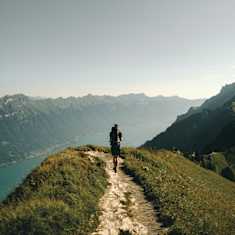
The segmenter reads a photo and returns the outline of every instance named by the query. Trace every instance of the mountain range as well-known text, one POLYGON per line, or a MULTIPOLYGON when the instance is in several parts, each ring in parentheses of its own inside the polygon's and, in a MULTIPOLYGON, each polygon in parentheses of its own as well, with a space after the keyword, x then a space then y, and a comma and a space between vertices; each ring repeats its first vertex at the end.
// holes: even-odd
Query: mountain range
POLYGON ((214 151, 222 151, 234 146, 235 144, 234 136, 235 137, 234 127, 235 121, 235 83, 224 87, 223 87, 219 94, 207 100, 198 108, 191 108, 186 114, 179 116, 175 122, 165 131, 161 133, 151 140, 146 142, 144 146, 155 148, 165 148, 169 149, 176 148, 186 152, 197 152, 202 153, 214 151))
POLYGON ((171 123, 175 120, 178 114, 183 113, 192 106, 199 106, 204 100, 190 100, 178 97, 162 97, 164 96, 149 97, 143 94, 136 94, 122 95, 117 97, 109 96, 97 96, 89 95, 82 97, 56 98, 57 99, 30 97, 22 94, 0 97, 0 164, 6 163, 19 160, 29 156, 45 153, 64 148, 67 146, 85 144, 89 143, 107 145, 109 144, 108 136, 111 126, 116 122, 120 125, 124 135, 125 144, 136 146, 141 144, 147 139, 152 137, 166 128, 171 123))
MULTIPOLYGON (((235 143, 235 83, 227 85, 222 88, 219 94, 207 100, 198 108, 191 108, 186 114, 179 116, 175 122, 163 132, 161 133, 151 140, 146 142, 144 146, 148 148, 159 149, 163 148, 168 149, 178 149, 188 154, 204 155, 206 159, 212 159, 209 165, 213 162, 217 162, 221 165, 223 163, 223 169, 227 169, 229 167, 234 170, 234 175, 235 177, 235 149, 234 151, 235 143), (219 158, 217 154, 213 154, 214 152, 222 153, 219 158), (217 160, 213 159, 214 156, 217 160), (209 154, 209 157, 205 156, 209 154)), ((217 166, 214 168, 222 168, 217 166)), ((222 171, 217 169, 216 171, 222 171)))

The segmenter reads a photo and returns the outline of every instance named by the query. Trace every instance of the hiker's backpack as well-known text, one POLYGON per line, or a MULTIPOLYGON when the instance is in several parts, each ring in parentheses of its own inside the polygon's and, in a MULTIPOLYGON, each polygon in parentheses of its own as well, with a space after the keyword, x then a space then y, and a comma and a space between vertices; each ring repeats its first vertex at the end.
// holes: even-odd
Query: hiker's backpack
POLYGON ((118 141, 119 136, 118 135, 118 129, 114 127, 113 126, 110 134, 111 143, 117 143, 118 141))

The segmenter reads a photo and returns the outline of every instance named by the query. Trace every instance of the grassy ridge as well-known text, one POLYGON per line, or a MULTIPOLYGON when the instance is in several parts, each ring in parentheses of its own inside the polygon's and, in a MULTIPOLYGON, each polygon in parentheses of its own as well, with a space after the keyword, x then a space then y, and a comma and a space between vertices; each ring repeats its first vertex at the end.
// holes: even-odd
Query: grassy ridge
POLYGON ((0 206, 0 234, 9 235, 13 235, 38 234, 42 235, 57 234, 81 234, 79 235, 87 234, 95 229, 98 223, 98 210, 97 206, 100 198, 102 196, 107 185, 106 176, 104 168, 104 164, 101 160, 88 158, 85 154, 74 149, 68 149, 60 153, 51 156, 42 163, 40 167, 36 168, 25 180, 0 206))
POLYGON ((125 169, 129 174, 133 175, 138 182, 144 187, 146 194, 153 202, 160 212, 160 217, 163 222, 170 227, 170 234, 191 234, 230 235, 235 234, 235 184, 211 171, 201 168, 192 162, 177 154, 169 151, 163 151, 151 152, 144 150, 130 150, 124 150, 125 156, 125 169))
POLYGON ((111 149, 109 147, 96 145, 88 144, 87 145, 83 145, 76 148, 77 151, 85 152, 89 151, 93 151, 105 153, 110 153, 111 151, 111 149))

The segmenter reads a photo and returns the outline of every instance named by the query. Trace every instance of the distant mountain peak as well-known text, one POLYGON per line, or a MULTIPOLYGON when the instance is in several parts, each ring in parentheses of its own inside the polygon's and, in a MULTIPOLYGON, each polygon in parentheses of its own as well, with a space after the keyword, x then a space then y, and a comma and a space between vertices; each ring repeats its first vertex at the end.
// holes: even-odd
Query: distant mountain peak
POLYGON ((231 84, 225 84, 227 85, 223 86, 220 92, 221 93, 226 93, 232 91, 234 91, 235 87, 235 82, 231 84))
POLYGON ((7 99, 10 98, 24 98, 29 97, 21 93, 17 93, 17 94, 10 95, 6 95, 1 98, 3 98, 7 99))
POLYGON ((14 95, 6 95, 1 98, 0 99, 1 101, 2 99, 2 103, 6 105, 11 103, 20 102, 26 102, 30 100, 31 99, 27 96, 23 94, 16 94, 14 95))

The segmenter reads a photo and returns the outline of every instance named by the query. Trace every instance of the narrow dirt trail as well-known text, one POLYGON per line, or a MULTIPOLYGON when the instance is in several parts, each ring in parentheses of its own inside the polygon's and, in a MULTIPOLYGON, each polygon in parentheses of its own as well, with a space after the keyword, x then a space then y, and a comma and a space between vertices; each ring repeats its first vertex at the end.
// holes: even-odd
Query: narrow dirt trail
MULTIPOLYGON (((100 224, 97 229, 92 235, 117 235, 121 234, 132 235, 159 235, 166 234, 167 230, 161 227, 161 224, 156 221, 156 215, 153 206, 146 200, 144 196, 143 189, 134 182, 131 177, 127 175, 119 168, 118 172, 114 173, 113 169, 112 157, 106 154, 95 152, 89 152, 89 156, 94 156, 102 158, 106 163, 106 171, 109 177, 109 186, 106 192, 102 198, 100 202, 100 208, 101 212, 100 220, 100 224)), ((123 160, 119 158, 119 167, 123 164, 123 160)))

